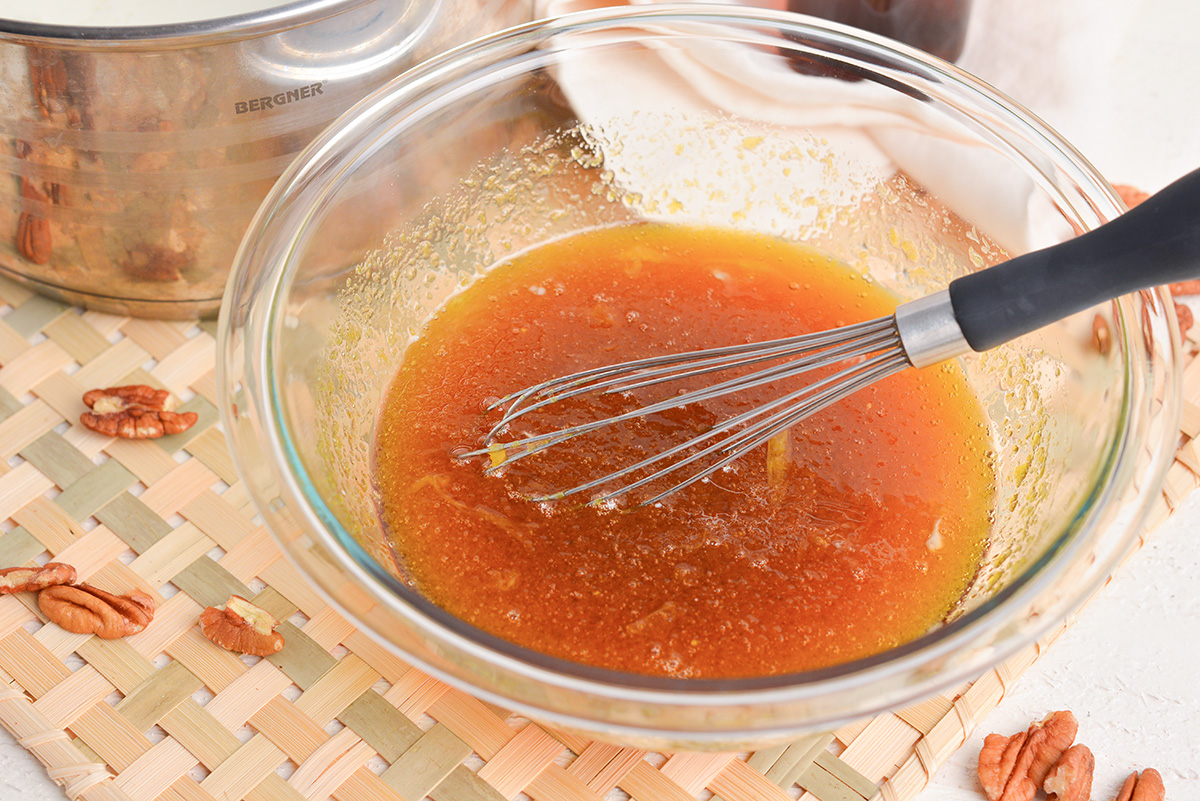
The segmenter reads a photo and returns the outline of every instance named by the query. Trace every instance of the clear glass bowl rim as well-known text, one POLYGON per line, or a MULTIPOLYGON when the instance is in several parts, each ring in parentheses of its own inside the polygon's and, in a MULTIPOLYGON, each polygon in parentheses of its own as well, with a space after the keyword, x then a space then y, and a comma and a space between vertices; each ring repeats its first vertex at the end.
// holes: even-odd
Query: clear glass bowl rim
MULTIPOLYGON (((1094 536, 1095 515, 1111 497, 1115 473, 1133 450, 1150 444, 1129 439, 1138 427, 1127 418, 1150 412, 1128 409, 1124 436, 1115 443, 1092 503, 1037 561, 996 596, 944 628, 882 655, 818 671, 774 677, 718 680, 662 679, 576 665, 529 651, 482 633, 419 598, 367 555, 323 503, 290 446, 269 344, 282 322, 279 314, 289 281, 286 266, 255 286, 270 297, 268 312, 255 315, 263 327, 258 337, 246 336, 246 369, 256 390, 255 410, 265 425, 274 471, 310 534, 371 597, 422 630, 436 630, 440 638, 467 653, 536 681, 645 704, 722 706, 797 700, 829 694, 852 694, 878 680, 916 674, 1015 619, 1068 569, 1094 536)), ((840 58, 858 52, 902 67, 938 100, 953 105, 972 104, 970 116, 1004 128, 1011 153, 1034 152, 1084 188, 1100 223, 1124 210, 1114 190, 1076 150, 1029 111, 980 80, 925 53, 849 27, 789 13, 743 7, 678 4, 598 9, 530 23, 465 44, 409 71, 360 102, 307 147, 264 202, 240 248, 221 311, 218 354, 227 354, 237 343, 230 324, 231 314, 264 253, 255 243, 284 228, 287 243, 273 245, 269 253, 282 258, 300 245, 304 230, 286 230, 287 221, 305 221, 337 188, 319 185, 321 173, 336 166, 342 172, 370 151, 363 134, 408 104, 516 67, 510 62, 562 33, 643 24, 721 25, 749 36, 755 27, 788 31, 825 45, 840 58), (302 208, 275 213, 298 199, 302 208)), ((1170 463, 1174 447, 1156 442, 1151 487, 1140 490, 1137 510, 1124 522, 1123 545, 1112 549, 1055 613, 990 646, 984 660, 920 680, 907 694, 912 701, 974 677, 1049 631, 1091 596, 1128 552, 1170 463)), ((1179 420, 1178 338, 1170 299, 1161 288, 1152 293, 1173 331, 1166 356, 1169 387, 1163 409, 1171 443, 1179 420)), ((235 429, 227 364, 217 359, 221 416, 227 432, 235 429)), ((418 665, 451 683, 501 703, 510 702, 418 659, 418 665)), ((894 707, 895 698, 876 706, 864 701, 837 719, 848 720, 894 707)), ((540 711, 542 717, 571 725, 571 716, 540 711)), ((1127 299, 1120 299, 1122 319, 1135 319, 1127 299)), ((1044 175, 1039 185, 1056 197, 1052 180, 1044 175)), ((1123 326, 1126 350, 1137 326, 1123 326)), ((1126 391, 1135 379, 1126 361, 1126 391)))

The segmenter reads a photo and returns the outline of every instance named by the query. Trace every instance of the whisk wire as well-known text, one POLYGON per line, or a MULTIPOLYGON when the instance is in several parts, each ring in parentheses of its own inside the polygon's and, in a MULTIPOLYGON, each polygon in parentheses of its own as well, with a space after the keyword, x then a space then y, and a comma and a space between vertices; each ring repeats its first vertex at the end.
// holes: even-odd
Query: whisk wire
MULTIPOLYGON (((508 409, 484 439, 489 443, 517 418, 550 405, 584 394, 596 392, 619 393, 675 380, 703 375, 726 369, 812 353, 806 360, 796 360, 778 369, 802 372, 831 358, 842 359, 873 352, 898 340, 892 317, 883 317, 830 331, 825 331, 757 343, 750 343, 648 358, 578 372, 537 384, 498 400, 488 408, 493 410, 508 403, 508 409), (690 365, 688 370, 680 372, 680 367, 690 365), (525 405, 532 397, 541 399, 525 405)), ((638 416, 705 398, 679 396, 654 409, 643 409, 630 414, 638 416)), ((713 397, 728 393, 735 384, 722 383, 709 388, 713 397)), ((617 421, 611 418, 601 422, 606 425, 617 421)), ((465 456, 479 455, 479 451, 465 456)))
POLYGON ((591 392, 616 393, 723 370, 734 366, 741 367, 792 356, 796 357, 782 364, 733 378, 623 413, 551 432, 529 435, 505 444, 500 464, 489 469, 494 472, 500 467, 587 433, 629 420, 793 377, 830 363, 868 355, 884 348, 898 346, 899 338, 888 317, 848 327, 864 332, 855 338, 847 334, 835 337, 828 334, 804 335, 755 345, 741 345, 718 349, 723 352, 719 358, 700 358, 713 352, 702 351, 635 361, 619 366, 581 372, 536 386, 510 397, 515 399, 501 419, 484 438, 485 447, 463 454, 463 458, 493 454, 495 438, 521 416, 572 397, 591 392), (560 384, 570 386, 570 390, 553 394, 527 406, 520 406, 527 399, 549 392, 549 387, 560 384), (653 378, 647 381, 644 365, 654 362, 653 378), (597 375, 610 376, 618 372, 621 377, 595 382, 597 375), (679 372, 680 365, 692 362, 692 369, 679 372), (748 359, 740 355, 752 351, 757 355, 748 359), (640 379, 637 384, 627 384, 631 377, 640 379))
POLYGON ((847 394, 904 368, 909 364, 902 348, 896 346, 863 362, 849 366, 819 381, 733 417, 686 441, 633 464, 568 489, 532 498, 536 501, 552 501, 589 491, 620 480, 656 463, 692 449, 708 439, 712 439, 781 407, 785 408, 661 469, 591 500, 594 505, 606 502, 678 471, 713 454, 726 452, 719 460, 639 505, 647 505, 707 477, 792 425, 836 402, 847 394))

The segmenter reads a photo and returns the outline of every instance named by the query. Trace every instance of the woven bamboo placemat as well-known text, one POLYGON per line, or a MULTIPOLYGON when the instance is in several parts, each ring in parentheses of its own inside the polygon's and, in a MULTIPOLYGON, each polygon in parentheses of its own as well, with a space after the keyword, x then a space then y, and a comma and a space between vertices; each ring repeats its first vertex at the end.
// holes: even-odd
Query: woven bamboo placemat
MULTIPOLYGON (((75 565, 80 579, 120 593, 139 588, 155 597, 159 607, 152 624, 137 636, 113 641, 72 634, 46 622, 30 593, 0 597, 0 723, 41 762, 71 800, 278 801, 333 798, 348 801, 495 801, 525 797, 541 801, 682 801, 713 798, 729 801, 912 799, 1055 636, 1049 637, 977 680, 927 702, 802 741, 751 753, 653 753, 596 742, 531 722, 440 683, 387 652, 342 619, 303 581, 255 518, 217 425, 214 324, 147 321, 80 311, 0 281, 0 567, 56 560, 75 565), (90 388, 133 383, 165 386, 200 416, 187 434, 148 442, 109 440, 79 426, 82 393, 90 388), (232 592, 248 597, 280 618, 287 646, 271 659, 240 658, 209 643, 196 625, 203 606, 222 604, 232 592)), ((1186 405, 1182 445, 1151 524, 1152 529, 1197 483, 1200 460, 1191 438, 1200 428, 1200 407, 1186 405)), ((1200 398, 1200 365, 1192 342, 1186 370, 1188 397, 1200 398)))

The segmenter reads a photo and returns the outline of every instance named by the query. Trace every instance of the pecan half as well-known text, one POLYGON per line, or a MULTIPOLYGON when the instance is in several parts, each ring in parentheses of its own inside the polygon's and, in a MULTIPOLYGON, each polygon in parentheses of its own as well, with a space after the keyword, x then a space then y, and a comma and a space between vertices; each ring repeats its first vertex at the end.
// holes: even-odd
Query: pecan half
POLYGON ((94 634, 103 639, 116 639, 141 632, 152 621, 155 607, 152 599, 142 592, 134 591, 127 595, 116 595, 86 584, 75 586, 54 586, 41 591, 38 596, 39 607, 49 619, 67 631, 80 634, 94 634))
MULTIPOLYGON (((48 263, 52 255, 53 245, 50 220, 25 210, 19 215, 16 236, 16 245, 21 256, 32 263, 42 265, 48 263)), ((30 178, 19 178, 22 198, 43 203, 50 202, 50 198, 38 188, 30 178)))
POLYGON ((234 595, 229 598, 223 609, 212 607, 205 608, 200 618, 201 630, 208 639, 227 650, 258 656, 269 656, 281 650, 285 640, 275 629, 280 622, 267 612, 239 596, 234 595))
POLYGON ((51 586, 74 583, 76 579, 76 570, 69 564, 50 562, 41 567, 13 567, 0 569, 0 595, 29 591, 36 592, 51 586))
POLYGON ((987 735, 979 756, 978 777, 990 801, 1030 801, 1036 794, 1052 768, 1072 744, 1079 725, 1070 711, 1057 711, 1042 721, 1033 723, 1028 730, 1008 737, 997 734, 987 735))
POLYGON ((1094 316, 1092 329, 1093 331, 1093 345, 1098 352, 1103 355, 1107 355, 1111 349, 1111 334, 1105 317, 1098 313, 1094 316))
POLYGON ((88 428, 104 435, 132 439, 146 439, 181 433, 196 423, 199 414, 192 412, 177 413, 170 410, 172 399, 168 391, 143 385, 126 386, 91 390, 84 394, 83 401, 92 411, 83 413, 80 418, 81 423, 88 428))
POLYGON ((1043 788, 1047 794, 1049 801, 1090 801, 1090 796, 1095 764, 1094 756, 1087 746, 1077 743, 1068 748, 1050 771, 1043 784, 1043 788))
POLYGON ((1175 303, 1174 305, 1179 329, 1181 337, 1185 336, 1194 324, 1194 316, 1192 310, 1188 305, 1180 303, 1175 303))
POLYGON ((1143 770, 1140 775, 1135 771, 1127 778, 1114 801, 1165 801, 1165 787, 1161 775, 1157 770, 1149 768, 1143 770))

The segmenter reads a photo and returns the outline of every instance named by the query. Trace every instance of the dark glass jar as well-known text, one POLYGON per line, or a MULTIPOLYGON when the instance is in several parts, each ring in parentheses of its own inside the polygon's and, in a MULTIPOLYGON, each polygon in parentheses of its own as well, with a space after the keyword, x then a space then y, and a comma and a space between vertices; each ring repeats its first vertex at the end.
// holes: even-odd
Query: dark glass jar
POLYGON ((966 36, 971 0, 787 0, 786 8, 793 12, 810 15, 853 26, 903 42, 949 61, 954 61, 961 54, 966 36))

